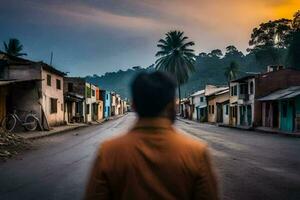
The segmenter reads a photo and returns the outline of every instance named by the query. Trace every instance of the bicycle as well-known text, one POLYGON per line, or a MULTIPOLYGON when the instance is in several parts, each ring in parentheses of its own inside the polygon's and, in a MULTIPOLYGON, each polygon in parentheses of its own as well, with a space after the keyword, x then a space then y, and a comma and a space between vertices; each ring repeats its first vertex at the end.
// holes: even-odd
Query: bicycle
POLYGON ((1 123, 1 126, 4 131, 9 132, 13 131, 15 128, 17 124, 17 121, 22 126, 28 131, 35 131, 39 123, 39 120, 33 112, 31 111, 25 116, 25 120, 21 120, 21 118, 17 115, 17 111, 15 110, 14 109, 13 113, 10 113, 4 117, 1 123))

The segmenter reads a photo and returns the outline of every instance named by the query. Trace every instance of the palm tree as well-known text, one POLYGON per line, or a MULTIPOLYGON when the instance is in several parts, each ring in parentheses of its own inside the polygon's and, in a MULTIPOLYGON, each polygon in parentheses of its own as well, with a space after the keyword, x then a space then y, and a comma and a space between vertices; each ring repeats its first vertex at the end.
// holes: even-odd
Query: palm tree
POLYGON ((189 47, 194 45, 194 42, 190 41, 187 41, 188 37, 184 36, 184 32, 174 30, 176 31, 170 31, 165 34, 165 38, 159 40, 157 46, 161 49, 156 53, 156 57, 160 57, 156 61, 156 69, 159 70, 168 72, 174 75, 177 81, 178 85, 179 109, 180 113, 180 103, 181 97, 180 86, 188 81, 190 75, 195 69, 194 65, 195 61, 195 57, 194 50, 189 48, 189 47))
POLYGON ((22 53, 23 47, 23 46, 18 39, 14 38, 10 38, 12 39, 9 39, 8 45, 6 42, 3 42, 5 51, 7 54, 14 56, 23 56, 27 55, 26 53, 22 53))
POLYGON ((239 67, 237 63, 236 62, 232 61, 229 66, 225 68, 225 70, 224 74, 228 82, 228 85, 231 80, 236 79, 239 69, 239 67))

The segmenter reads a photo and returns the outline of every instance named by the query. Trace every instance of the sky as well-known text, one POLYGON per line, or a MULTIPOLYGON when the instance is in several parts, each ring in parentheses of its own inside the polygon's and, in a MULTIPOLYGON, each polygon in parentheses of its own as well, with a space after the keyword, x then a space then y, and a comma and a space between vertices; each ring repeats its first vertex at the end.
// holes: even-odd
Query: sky
MULTIPOLYGON (((53 66, 65 72, 69 72, 71 76, 81 76, 97 74, 101 75, 107 72, 122 70, 135 66, 147 67, 155 62, 156 45, 158 40, 163 37, 166 32, 172 30, 181 30, 195 43, 194 47, 196 54, 210 51, 217 48, 224 50, 227 45, 234 45, 245 53, 252 29, 263 22, 280 18, 291 18, 296 11, 300 9, 300 0, 59 0, 0 0, 0 40, 5 42, 10 38, 18 38, 24 46, 24 51, 29 55, 25 58, 49 63, 51 52, 53 52, 53 66)), ((3 51, 2 42, 0 47, 3 51)))

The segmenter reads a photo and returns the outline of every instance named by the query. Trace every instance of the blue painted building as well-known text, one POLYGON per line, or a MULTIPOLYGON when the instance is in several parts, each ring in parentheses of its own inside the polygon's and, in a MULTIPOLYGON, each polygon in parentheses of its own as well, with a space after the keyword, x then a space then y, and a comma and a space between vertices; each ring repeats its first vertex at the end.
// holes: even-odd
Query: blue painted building
POLYGON ((111 116, 111 95, 109 91, 103 90, 101 91, 104 107, 104 118, 107 118, 111 116))

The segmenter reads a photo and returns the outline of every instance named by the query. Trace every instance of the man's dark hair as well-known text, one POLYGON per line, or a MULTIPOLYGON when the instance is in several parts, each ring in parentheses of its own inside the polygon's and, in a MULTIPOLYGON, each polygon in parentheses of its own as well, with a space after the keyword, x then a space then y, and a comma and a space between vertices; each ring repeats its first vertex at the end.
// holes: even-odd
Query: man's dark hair
POLYGON ((175 96, 176 82, 174 78, 168 74, 164 72, 157 71, 150 73, 145 73, 145 72, 138 74, 136 78, 133 81, 131 87, 132 97, 136 112, 137 112, 140 117, 155 117, 159 116, 169 103, 175 100, 175 96))

